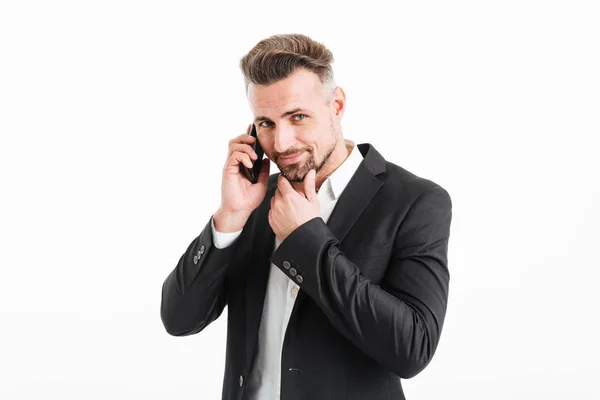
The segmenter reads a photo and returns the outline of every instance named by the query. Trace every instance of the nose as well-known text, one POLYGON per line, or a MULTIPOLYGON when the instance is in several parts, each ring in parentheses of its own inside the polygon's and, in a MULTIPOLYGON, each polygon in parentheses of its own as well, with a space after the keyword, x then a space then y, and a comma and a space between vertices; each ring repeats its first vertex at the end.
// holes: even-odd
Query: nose
POLYGON ((276 126, 274 141, 274 150, 279 153, 283 153, 292 147, 295 139, 294 131, 292 127, 283 125, 276 126))

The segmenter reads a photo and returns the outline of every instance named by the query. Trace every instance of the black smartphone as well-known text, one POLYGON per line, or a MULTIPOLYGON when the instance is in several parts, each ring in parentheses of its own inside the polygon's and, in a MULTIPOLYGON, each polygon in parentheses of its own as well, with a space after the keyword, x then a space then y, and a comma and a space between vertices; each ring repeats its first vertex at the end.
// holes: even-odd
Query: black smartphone
POLYGON ((244 177, 245 177, 253 184, 257 182, 260 170, 262 165, 262 161, 264 153, 261 147, 257 137, 257 133, 256 128, 253 123, 250 135, 255 137, 256 139, 252 145, 251 145, 257 155, 257 160, 253 161, 253 167, 251 168, 246 167, 243 163, 240 163, 240 171, 244 177))

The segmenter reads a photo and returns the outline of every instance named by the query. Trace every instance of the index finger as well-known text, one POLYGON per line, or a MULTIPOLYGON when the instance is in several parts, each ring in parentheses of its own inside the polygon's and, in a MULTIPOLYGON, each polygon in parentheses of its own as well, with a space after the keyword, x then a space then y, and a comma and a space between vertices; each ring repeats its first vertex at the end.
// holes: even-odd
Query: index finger
POLYGON ((256 138, 252 136, 248 133, 246 133, 233 138, 229 141, 229 145, 236 143, 239 143, 252 144, 255 142, 256 138))
POLYGON ((277 187, 280 191, 282 195, 289 193, 291 191, 295 191, 291 184, 283 175, 284 174, 280 174, 278 178, 278 183, 277 187))

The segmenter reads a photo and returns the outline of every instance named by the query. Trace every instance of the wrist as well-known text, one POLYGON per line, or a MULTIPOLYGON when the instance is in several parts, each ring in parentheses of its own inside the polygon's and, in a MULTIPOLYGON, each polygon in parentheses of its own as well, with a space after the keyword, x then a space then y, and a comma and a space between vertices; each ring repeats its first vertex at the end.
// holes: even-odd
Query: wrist
POLYGON ((243 229, 243 228, 246 223, 249 216, 244 213, 233 213, 225 211, 219 209, 213 216, 213 221, 216 232, 226 233, 237 232, 243 229))

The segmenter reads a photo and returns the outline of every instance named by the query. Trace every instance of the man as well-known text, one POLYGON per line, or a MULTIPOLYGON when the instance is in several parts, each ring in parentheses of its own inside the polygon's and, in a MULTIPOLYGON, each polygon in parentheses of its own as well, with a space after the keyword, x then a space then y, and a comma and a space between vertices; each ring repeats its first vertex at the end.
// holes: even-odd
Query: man
POLYGON ((161 319, 168 333, 178 336, 198 333, 220 316, 225 306, 229 306, 223 399, 361 399, 404 399, 400 378, 411 378, 423 370, 432 358, 439 340, 446 311, 449 281, 447 254, 451 216, 451 199, 445 189, 384 159, 370 143, 358 144, 343 137, 341 123, 346 103, 344 89, 335 85, 331 65, 333 58, 329 49, 303 35, 276 35, 259 42, 241 61, 249 104, 254 114, 258 140, 267 157, 255 185, 240 174, 240 163, 250 168, 257 156, 253 149, 255 139, 246 133, 231 139, 222 178, 221 205, 189 246, 162 287, 161 319), (282 172, 269 176, 271 160, 282 172))

